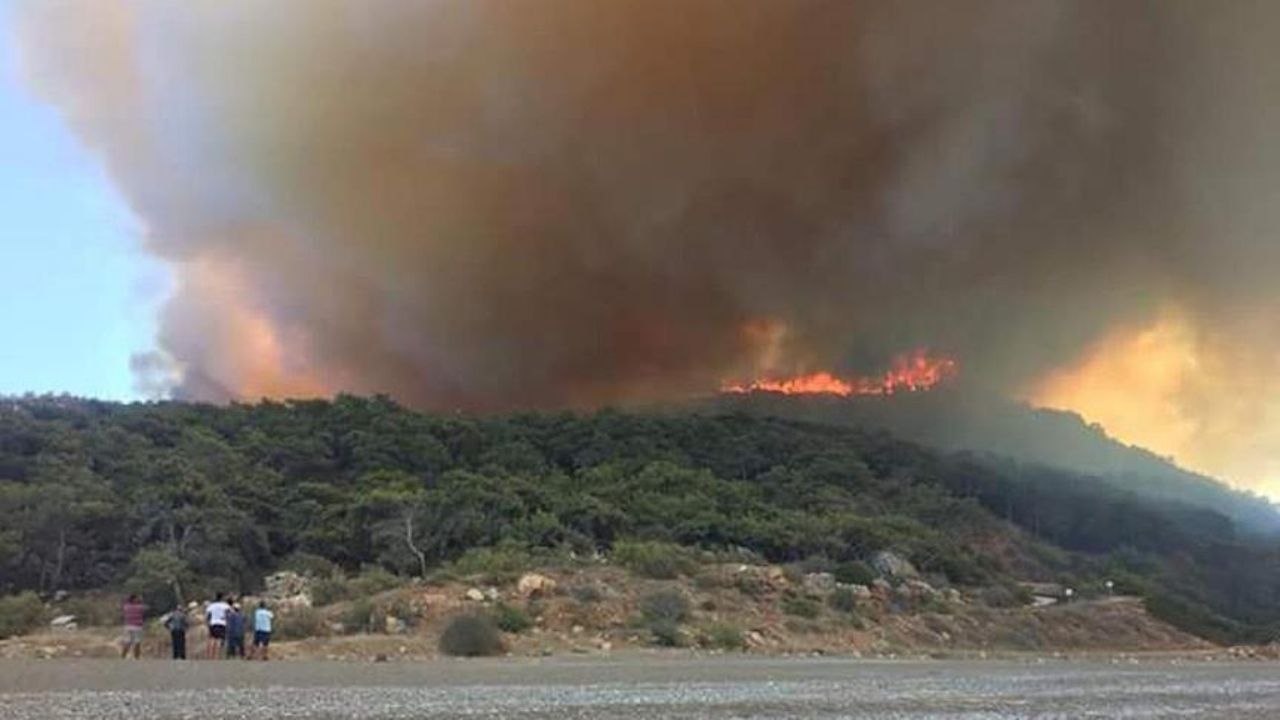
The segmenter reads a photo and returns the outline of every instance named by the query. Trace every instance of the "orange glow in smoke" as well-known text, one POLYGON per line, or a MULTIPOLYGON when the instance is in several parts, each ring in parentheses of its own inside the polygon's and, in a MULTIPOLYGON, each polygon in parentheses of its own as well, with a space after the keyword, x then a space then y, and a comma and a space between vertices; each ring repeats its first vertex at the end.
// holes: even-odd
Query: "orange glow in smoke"
POLYGON ((722 385, 721 391, 731 393, 770 392, 792 395, 797 394, 831 394, 841 396, 867 396, 890 395, 900 392, 917 392, 931 389, 955 375, 958 369, 954 359, 934 357, 921 350, 895 357, 890 370, 879 376, 859 376, 840 378, 828 372, 821 372, 789 377, 767 377, 744 383, 727 382, 722 385))
POLYGON ((198 297, 205 298, 210 304, 203 310, 216 319, 209 322, 210 341, 222 349, 217 361, 206 368, 212 379, 242 399, 326 397, 332 393, 332 389, 314 373, 300 349, 306 344, 279 327, 252 303, 251 286, 235 261, 213 256, 205 256, 180 267, 180 282, 198 287, 198 297))

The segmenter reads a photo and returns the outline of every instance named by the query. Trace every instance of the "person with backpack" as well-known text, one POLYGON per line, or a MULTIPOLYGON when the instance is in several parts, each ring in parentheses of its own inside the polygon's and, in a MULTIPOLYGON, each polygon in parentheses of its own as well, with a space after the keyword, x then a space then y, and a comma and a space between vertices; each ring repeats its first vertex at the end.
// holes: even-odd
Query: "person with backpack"
POLYGON ((178 602, 175 607, 164 620, 164 626, 170 631, 172 658, 176 660, 186 660, 186 636, 189 624, 189 619, 181 602, 178 602))

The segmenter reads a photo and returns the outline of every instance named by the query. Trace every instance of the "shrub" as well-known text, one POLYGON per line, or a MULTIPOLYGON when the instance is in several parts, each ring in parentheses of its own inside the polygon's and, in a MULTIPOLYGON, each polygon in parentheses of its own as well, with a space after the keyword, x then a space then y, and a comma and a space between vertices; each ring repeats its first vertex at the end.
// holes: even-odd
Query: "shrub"
POLYGON ((819 622, 811 619, 795 617, 791 617, 784 621, 783 626, 789 633, 800 635, 824 633, 828 630, 819 622))
POLYGON ((495 608, 493 618, 498 628, 504 632, 515 634, 521 633, 533 626, 534 622, 528 614, 520 609, 500 602, 495 608))
POLYGON ((533 559, 527 548, 514 543, 504 543, 496 546, 475 548, 469 550, 451 564, 451 570, 459 576, 483 576, 494 583, 512 579, 533 565, 533 559))
POLYGON ((284 640, 300 640, 315 637, 322 637, 328 635, 328 627, 322 614, 313 608, 303 607, 298 607, 279 613, 273 625, 273 638, 284 640))
POLYGON ((704 644, 708 647, 725 650, 744 650, 747 646, 745 635, 741 628, 735 625, 722 622, 711 625, 707 630, 704 639, 704 644))
POLYGON ((1273 637, 1260 637, 1248 631, 1247 627, 1215 613, 1205 606, 1171 594, 1166 591, 1144 598, 1144 604, 1147 610, 1152 616, 1206 639, 1222 644, 1249 642, 1260 643, 1272 641, 1273 637))
POLYGON ((78 595, 67 599, 55 606, 53 615, 73 615, 80 627, 99 627, 114 626, 120 622, 120 599, 118 595, 103 596, 99 595, 78 595))
POLYGON ((970 586, 979 585, 990 580, 992 573, 984 562, 985 558, 976 558, 949 548, 945 549, 934 548, 923 557, 913 557, 919 569, 931 573, 942 573, 951 583, 970 586))
POLYGON ((458 657, 478 657, 500 655, 506 650, 499 630, 492 619, 486 615, 459 615, 448 623, 439 640, 439 649, 443 654, 458 657))
POLYGON ((830 558, 825 555, 810 555, 796 564, 797 569, 803 574, 822 573, 833 573, 835 569, 836 565, 830 558))
POLYGON ((337 564, 324 557, 310 553, 300 551, 290 555, 280 565, 281 569, 291 571, 310 578, 328 578, 342 573, 337 564))
POLYGON ((354 600, 348 609, 341 614, 340 621, 343 625, 344 631, 348 633, 369 632, 381 632, 385 627, 385 615, 379 612, 371 599, 365 597, 354 600))
POLYGON ((359 597, 368 597, 401 586, 404 580, 380 566, 374 565, 362 568, 361 573, 349 581, 349 585, 354 596, 359 597))
POLYGON ((828 598, 828 602, 829 606, 838 611, 845 613, 852 613, 856 611, 857 607, 857 598, 853 591, 848 588, 837 588, 828 598))
POLYGON ((613 547, 613 560, 638 575, 658 579, 674 579, 683 574, 688 575, 696 571, 697 564, 692 555, 687 549, 672 543, 619 541, 613 547))
POLYGON ((29 591, 15 595, 0 597, 0 638, 24 634, 36 629, 43 624, 45 617, 44 605, 35 593, 29 591))
POLYGON ((758 599, 768 594, 771 589, 770 585, 766 579, 758 575, 747 573, 738 574, 734 579, 734 586, 743 595, 754 599, 758 599))
POLYGON ((409 626, 415 625, 422 615, 422 609, 416 606, 408 599, 401 597, 396 597, 384 609, 384 615, 391 615, 403 621, 409 626))
POLYGON ((687 621, 691 614, 690 603, 683 593, 674 589, 668 589, 651 593, 643 597, 640 602, 641 613, 644 619, 651 624, 658 622, 668 622, 677 624, 687 621))
POLYGON ((696 589, 706 591, 711 591, 727 587, 732 587, 732 578, 722 573, 712 572, 700 572, 692 578, 692 584, 696 589))
POLYGON ((735 546, 729 548, 716 551, 710 554, 710 561, 723 564, 733 564, 762 565, 767 563, 767 558, 757 551, 741 546, 735 546))
POLYGON ((791 564, 782 566, 783 576, 791 585, 803 585, 805 578, 805 573, 799 565, 795 564, 791 564))
POLYGON ((782 609, 786 614, 808 619, 813 619, 817 617, 821 614, 821 605, 814 599, 807 596, 791 595, 783 598, 782 603, 782 609))
POLYGON ((921 613, 933 613, 943 615, 948 615, 953 613, 951 606, 940 595, 930 595, 921 599, 917 605, 916 610, 921 613))
POLYGON ((678 623, 667 620, 661 620, 648 623, 654 644, 665 647, 684 647, 687 643, 687 637, 680 628, 678 623))
POLYGON ((834 568, 832 572, 837 582, 848 584, 870 585, 876 577, 874 570, 864 562, 858 561, 842 562, 834 568))
POLYGON ((315 580, 312 584, 311 590, 312 600, 316 606, 326 606, 349 599, 354 595, 349 581, 339 573, 315 580))
POLYGON ((1020 607, 1030 604, 1032 600, 1030 591, 1020 586, 1012 585, 996 585, 985 588, 981 593, 981 598, 984 604, 993 608, 1011 608, 1020 607))
POLYGON ((579 604, 592 604, 600 602, 604 599, 604 594, 596 585, 576 585, 570 588, 570 594, 579 604))

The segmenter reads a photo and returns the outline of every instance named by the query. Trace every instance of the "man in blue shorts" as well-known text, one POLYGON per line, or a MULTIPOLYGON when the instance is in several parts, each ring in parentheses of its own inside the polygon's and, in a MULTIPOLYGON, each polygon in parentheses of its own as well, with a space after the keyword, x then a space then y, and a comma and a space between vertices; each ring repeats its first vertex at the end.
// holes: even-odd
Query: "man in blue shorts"
POLYGON ((253 645, 250 655, 251 660, 260 652, 262 661, 268 660, 269 648, 273 625, 274 614, 268 609, 265 601, 260 601, 253 615, 253 645))

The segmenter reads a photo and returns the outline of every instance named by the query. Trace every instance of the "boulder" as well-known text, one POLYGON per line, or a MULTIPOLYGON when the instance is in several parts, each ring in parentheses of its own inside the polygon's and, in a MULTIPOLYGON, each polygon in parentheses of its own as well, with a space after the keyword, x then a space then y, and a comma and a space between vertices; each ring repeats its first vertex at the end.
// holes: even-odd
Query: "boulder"
POLYGON ((900 588, 900 592, 910 598, 919 600, 933 597, 938 593, 933 587, 926 582, 912 579, 904 582, 900 588))
POLYGON ((905 558, 891 551, 884 550, 875 553, 870 560, 870 564, 882 577, 900 579, 916 578, 919 574, 915 567, 905 558))
POLYGON ((870 591, 873 596, 881 599, 885 599, 889 598, 893 591, 892 585, 887 581, 882 578, 876 578, 872 583, 870 591))
POLYGON ((804 587, 806 591, 818 594, 827 594, 834 591, 837 585, 834 575, 830 573, 809 573, 804 578, 804 587))
POLYGON ((480 589, 472 587, 468 589, 465 594, 466 599, 475 602, 483 602, 486 598, 485 594, 480 589))
POLYGON ((76 617, 73 615, 62 615, 56 617, 51 620, 50 625, 51 629, 55 631, 68 631, 77 629, 78 626, 76 617))
POLYGON ((872 598, 872 591, 868 586, 859 584, 843 583, 837 583, 837 589, 848 590, 857 600, 866 600, 872 598))
POLYGON ((549 577, 536 573, 526 573, 519 580, 517 584, 517 592, 523 598, 543 597, 552 593, 556 586, 556 582, 549 577))
POLYGON ((421 615, 441 615, 457 609, 463 605, 461 601, 454 596, 441 592, 424 592, 413 605, 421 615))
POLYGON ((265 589, 264 596, 277 607, 287 608, 311 607, 313 603, 311 584, 311 579, 292 571, 281 571, 269 575, 264 578, 265 589))
POLYGON ((293 608, 308 608, 312 607, 313 601, 310 593, 302 593, 297 595, 287 596, 273 600, 275 607, 288 609, 293 608))
POLYGON ((790 584, 786 577, 785 570, 781 567, 775 566, 771 566, 766 569, 765 576, 766 582, 774 589, 786 589, 790 584))

